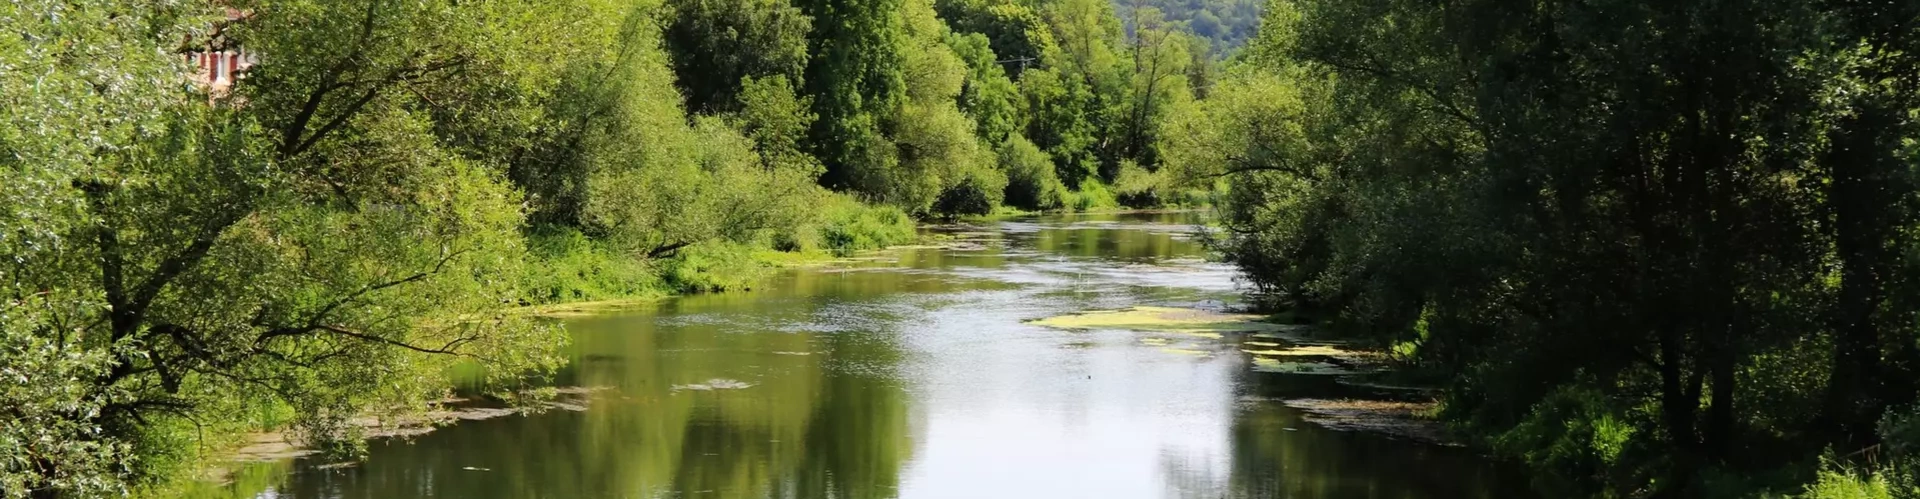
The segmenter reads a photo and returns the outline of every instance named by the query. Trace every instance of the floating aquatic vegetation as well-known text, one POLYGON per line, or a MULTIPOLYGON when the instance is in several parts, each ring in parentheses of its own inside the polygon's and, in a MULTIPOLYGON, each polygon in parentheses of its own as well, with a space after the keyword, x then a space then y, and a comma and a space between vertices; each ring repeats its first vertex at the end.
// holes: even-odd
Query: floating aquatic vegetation
POLYGON ((1251 338, 1270 340, 1277 340, 1294 344, 1323 345, 1333 346, 1344 345, 1346 341, 1320 338, 1309 338, 1301 332, 1306 330, 1307 326, 1291 326, 1275 325, 1284 329, 1274 332, 1257 332, 1247 335, 1251 338))
POLYGON ((752 388, 752 384, 736 380, 720 378, 714 378, 702 383, 683 385, 674 385, 671 390, 676 391, 689 390, 704 391, 752 388))
POLYGON ((1285 348, 1274 348, 1258 350, 1244 349, 1242 351, 1251 355, 1281 357, 1328 357, 1351 361, 1361 361, 1379 356, 1377 352, 1358 351, 1323 345, 1307 345, 1285 348))
POLYGON ((637 298, 528 306, 509 309, 508 314, 523 315, 557 319, 591 317, 656 309, 660 301, 659 296, 644 296, 637 298))
MULTIPOLYGON (((1252 369, 1259 372, 1319 375, 1343 375, 1367 373, 1375 370, 1361 367, 1378 357, 1377 353, 1339 348, 1337 342, 1308 340, 1303 337, 1308 327, 1276 324, 1262 321, 1262 316, 1170 307, 1139 306, 1125 309, 1092 311, 1034 320, 1031 324, 1071 330, 1118 329, 1215 339, 1223 338, 1225 333, 1248 333, 1254 337, 1279 341, 1245 341, 1243 352, 1254 355, 1252 369), (1328 361, 1285 361, 1273 357, 1288 358, 1325 357, 1328 361)), ((1162 347, 1161 351, 1189 355, 1211 355, 1209 351, 1168 346, 1174 343, 1165 337, 1150 337, 1139 340, 1142 345, 1162 347)))
POLYGON ((1306 412, 1304 420, 1333 430, 1370 432, 1442 445, 1459 445, 1448 438, 1441 423, 1429 417, 1435 407, 1434 402, 1418 402, 1342 399, 1291 399, 1284 401, 1285 405, 1306 412))
POLYGON ((1187 334, 1218 338, 1222 332, 1255 332, 1280 333, 1295 328, 1261 321, 1262 316, 1253 314, 1236 314, 1211 311, 1168 307, 1139 306, 1125 309, 1093 311, 1047 318, 1029 322, 1036 325, 1065 329, 1119 329, 1187 334))
POLYGON ((1418 394, 1436 394, 1440 389, 1434 386, 1424 386, 1408 384, 1399 384, 1371 379, 1380 376, 1376 374, 1369 376, 1356 376, 1342 377, 1338 382, 1343 385, 1364 389, 1386 392, 1394 392, 1418 394))
POLYGON ((1291 362, 1268 358, 1255 358, 1252 362, 1251 369, 1258 372, 1292 374, 1317 375, 1346 375, 1366 373, 1371 371, 1361 370, 1348 366, 1326 362, 1291 362))

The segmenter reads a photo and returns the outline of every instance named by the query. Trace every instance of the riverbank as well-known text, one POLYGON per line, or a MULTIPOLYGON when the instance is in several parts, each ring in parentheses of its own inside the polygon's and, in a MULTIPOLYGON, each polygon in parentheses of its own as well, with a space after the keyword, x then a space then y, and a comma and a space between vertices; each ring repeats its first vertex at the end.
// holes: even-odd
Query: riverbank
MULTIPOLYGON (((554 411, 582 412, 592 405, 594 394, 608 388, 568 386, 542 388, 523 391, 512 401, 473 396, 444 398, 430 402, 430 409, 420 412, 407 412, 385 415, 364 415, 348 420, 347 424, 364 441, 383 439, 410 439, 420 437, 455 424, 554 411)), ((249 432, 235 436, 212 453, 218 457, 202 461, 204 465, 193 474, 137 492, 135 497, 197 497, 216 494, 218 489, 249 479, 258 480, 250 471, 262 465, 269 466, 320 455, 323 451, 311 447, 306 438, 285 429, 249 432)), ((359 462, 352 458, 339 458, 322 465, 330 469, 356 466, 359 462)))
MULTIPOLYGON (((359 431, 363 439, 408 438, 424 435, 446 426, 464 421, 479 421, 508 416, 555 410, 572 411, 586 411, 592 402, 592 394, 606 387, 576 387, 537 388, 523 393, 521 399, 513 402, 475 397, 452 397, 432 402, 432 409, 424 412, 386 417, 367 415, 351 419, 348 423, 359 431)), ((299 436, 282 431, 252 432, 222 461, 230 463, 241 463, 284 460, 315 455, 318 451, 307 446, 299 436)))

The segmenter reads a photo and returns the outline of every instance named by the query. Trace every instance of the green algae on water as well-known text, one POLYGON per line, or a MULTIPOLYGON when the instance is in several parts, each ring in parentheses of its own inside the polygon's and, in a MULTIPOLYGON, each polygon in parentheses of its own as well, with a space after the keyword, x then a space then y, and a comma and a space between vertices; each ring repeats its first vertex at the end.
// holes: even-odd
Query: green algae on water
POLYGON ((1117 310, 1098 310, 1052 317, 1028 322, 1036 325, 1064 329, 1117 329, 1184 334, 1213 338, 1218 338, 1223 333, 1235 332, 1258 333, 1276 333, 1288 331, 1291 327, 1261 321, 1263 316, 1252 314, 1238 314, 1172 307, 1139 306, 1117 310))
POLYGON ((1365 373, 1370 371, 1358 370, 1352 367, 1326 362, 1314 362, 1310 361, 1294 362, 1258 357, 1253 359, 1251 369, 1256 372, 1309 375, 1348 375, 1365 373))
POLYGON ((1329 357, 1352 361, 1356 361, 1379 356, 1377 352, 1358 351, 1323 345, 1305 345, 1284 348, 1250 349, 1241 349, 1245 353, 1258 356, 1279 357, 1329 357))

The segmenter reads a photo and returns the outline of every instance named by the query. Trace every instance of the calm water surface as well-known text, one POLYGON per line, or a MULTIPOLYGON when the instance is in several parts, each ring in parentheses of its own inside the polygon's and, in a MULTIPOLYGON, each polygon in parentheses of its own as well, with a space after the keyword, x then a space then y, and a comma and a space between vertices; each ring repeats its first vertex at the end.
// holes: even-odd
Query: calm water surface
POLYGON ((1277 401, 1285 397, 1338 395, 1341 388, 1325 377, 1251 372, 1246 358, 1230 343, 1197 338, 1177 347, 1212 351, 1207 357, 1169 352, 1128 331, 1069 332, 1032 326, 1022 321, 1076 311, 1142 305, 1231 308, 1238 297, 1232 268, 1208 261, 1191 235, 1196 214, 1128 214, 1037 218, 940 229, 973 243, 954 249, 905 250, 885 259, 839 267, 794 270, 747 293, 694 296, 663 301, 652 310, 568 321, 575 343, 566 383, 606 387, 585 412, 558 411, 464 423, 410 440, 375 441, 366 462, 342 469, 304 460, 246 470, 229 492, 263 498, 1236 498, 1390 498, 1525 497, 1524 480, 1466 451, 1317 428, 1277 401))

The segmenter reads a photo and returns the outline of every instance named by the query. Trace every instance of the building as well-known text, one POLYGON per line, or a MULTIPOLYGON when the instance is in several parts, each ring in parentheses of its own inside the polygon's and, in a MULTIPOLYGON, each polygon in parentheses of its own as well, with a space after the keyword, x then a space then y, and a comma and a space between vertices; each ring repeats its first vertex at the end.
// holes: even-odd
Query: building
POLYGON ((237 9, 225 8, 226 21, 215 25, 209 40, 204 45, 204 50, 189 52, 184 56, 187 63, 198 69, 189 77, 195 84, 205 88, 215 99, 226 95, 236 80, 244 77, 244 72, 256 62, 255 56, 234 46, 224 35, 223 30, 226 25, 245 19, 250 14, 237 9))

